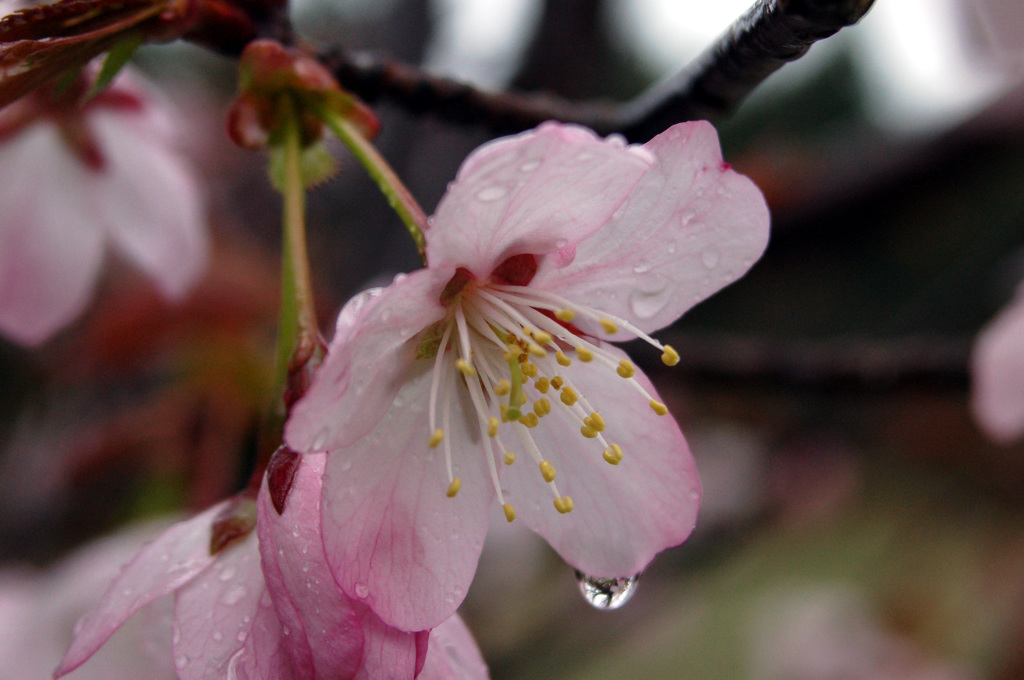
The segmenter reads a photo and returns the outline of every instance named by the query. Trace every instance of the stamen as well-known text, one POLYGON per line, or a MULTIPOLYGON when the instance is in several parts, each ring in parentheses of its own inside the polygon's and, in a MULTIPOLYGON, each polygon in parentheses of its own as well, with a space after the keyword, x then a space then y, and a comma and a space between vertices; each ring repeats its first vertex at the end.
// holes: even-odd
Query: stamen
POLYGON ((493 393, 499 396, 504 396, 509 394, 511 390, 511 383, 506 379, 502 378, 497 382, 493 388, 493 393))
POLYGON ((562 391, 560 399, 566 406, 571 406, 576 403, 578 396, 575 390, 571 387, 567 387, 562 391))
POLYGON ((509 523, 513 522, 516 518, 516 513, 512 505, 508 503, 503 503, 502 506, 506 519, 509 523))
POLYGON ((592 428, 586 425, 582 425, 580 429, 581 434, 586 438, 592 439, 598 436, 598 432, 592 428))
POLYGON ((601 318, 599 322, 602 327, 607 334, 615 334, 618 330, 618 326, 614 322, 609 319, 605 318, 601 318))
POLYGON ((545 331, 534 331, 532 335, 534 339, 538 344, 542 346, 550 344, 554 340, 551 334, 545 331))
POLYGON ((552 378, 551 377, 550 382, 551 386, 557 391, 561 389, 564 383, 564 379, 560 376, 556 376, 552 378))
POLYGON ((432 448, 436 448, 440 444, 444 437, 444 434, 442 429, 439 428, 434 430, 429 440, 429 446, 432 448))
POLYGON ((624 378, 630 378, 634 376, 636 372, 635 364, 625 359, 624 359, 619 362, 617 369, 617 374, 624 378))
MULTIPOLYGON (((439 386, 441 376, 446 372, 442 370, 442 364, 445 360, 447 345, 451 334, 452 324, 449 323, 446 327, 438 347, 434 360, 433 372, 431 378, 431 387, 428 407, 430 428, 436 434, 438 430, 436 428, 436 409, 439 386)), ((433 442, 430 446, 437 446, 433 442)))
POLYGON ((556 354, 556 360, 558 364, 564 367, 570 366, 572 362, 560 349, 556 354))
POLYGON ((503 462, 507 465, 511 465, 515 462, 516 458, 516 454, 510 450, 505 453, 503 458, 503 462))
POLYGON ((550 387, 550 380, 546 377, 541 377, 534 382, 534 388, 542 394, 546 394, 550 387))
POLYGON ((602 416, 599 413, 595 411, 584 421, 587 422, 590 427, 598 432, 603 432, 605 428, 605 423, 602 416))
POLYGON ((587 348, 583 346, 576 346, 576 352, 578 357, 580 361, 585 362, 589 362, 593 360, 594 354, 587 348))
POLYGON ((531 429, 535 427, 539 424, 539 418, 535 412, 531 412, 524 415, 519 418, 519 422, 526 427, 531 429))
POLYGON ((603 455, 604 459, 610 464, 614 466, 619 464, 624 456, 621 447, 617 444, 612 444, 604 451, 603 455))
POLYGON ((539 357, 543 357, 547 356, 547 352, 537 343, 532 342, 527 345, 529 353, 535 356, 539 357))
POLYGON ((447 497, 452 498, 456 496, 459 491, 461 487, 461 481, 459 477, 455 477, 451 482, 448 488, 446 493, 447 497))
POLYGON ((550 401, 546 398, 542 398, 534 402, 533 411, 539 417, 543 417, 549 414, 552 409, 550 401))
POLYGON ((458 358, 455 363, 456 369, 460 371, 465 377, 472 377, 476 375, 476 369, 463 358, 458 358))
POLYGON ((488 420, 488 434, 490 437, 494 437, 497 435, 499 422, 498 418, 491 416, 488 420))
POLYGON ((677 351, 669 345, 663 345, 663 353, 661 358, 664 364, 668 366, 674 366, 678 364, 680 357, 677 351))
POLYGON ((574 507, 572 499, 567 496, 562 497, 556 497, 554 500, 554 506, 559 513, 566 514, 572 511, 574 507))
POLYGON ((567 323, 572 322, 575 318, 575 312, 568 308, 558 309, 560 310, 555 311, 555 317, 561 321, 567 323))
POLYGON ((528 362, 521 365, 522 372, 524 376, 531 378, 536 377, 538 373, 538 367, 534 364, 528 362))
POLYGON ((543 477, 546 482, 552 482, 556 476, 556 471, 552 464, 548 461, 544 459, 539 465, 540 470, 543 477))
POLYGON ((655 413, 660 416, 664 416, 668 413, 668 409, 664 404, 653 399, 651 399, 649 403, 650 406, 655 413))

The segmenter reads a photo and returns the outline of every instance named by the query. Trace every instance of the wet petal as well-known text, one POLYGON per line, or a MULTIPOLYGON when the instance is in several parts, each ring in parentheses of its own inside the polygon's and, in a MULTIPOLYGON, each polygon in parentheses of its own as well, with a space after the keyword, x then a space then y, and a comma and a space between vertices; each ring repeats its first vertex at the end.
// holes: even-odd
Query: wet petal
MULTIPOLYGON (((576 363, 564 373, 605 420, 604 436, 609 443, 618 443, 624 454, 622 461, 613 467, 603 459, 603 446, 595 439, 584 439, 578 426, 558 407, 531 431, 542 455, 554 465, 559 494, 573 498, 574 510, 562 515, 553 506, 554 494, 543 481, 537 466, 525 456, 502 469, 502 479, 509 490, 508 495, 523 523, 544 537, 569 564, 588 575, 603 577, 631 576, 644 568, 659 551, 685 541, 695 525, 701 490, 695 464, 683 435, 671 415, 657 416, 645 397, 608 369, 576 363)), ((649 381, 638 371, 634 378, 657 400, 657 395, 649 381)), ((627 355, 613 347, 604 348, 623 359, 627 355)))
POLYGON ((483 145, 468 157, 437 208, 427 240, 427 257, 431 266, 465 267, 483 279, 508 256, 525 253, 541 255, 570 248, 605 224, 651 164, 650 154, 616 141, 602 140, 585 128, 549 123, 537 129, 483 145))
POLYGON ((387 625, 368 608, 364 607, 365 611, 361 622, 365 638, 365 647, 363 651, 362 664, 353 680, 375 680, 379 678, 412 678, 416 677, 417 648, 418 638, 423 637, 422 633, 409 633, 387 625))
POLYGON ((489 676, 488 669, 472 635, 458 615, 454 615, 431 631, 426 661, 418 680, 486 680, 489 676))
POLYGON ((231 544, 217 555, 216 563, 178 591, 175 600, 175 625, 177 629, 172 639, 174 664, 181 680, 220 680, 227 677, 227 670, 232 658, 243 646, 244 637, 239 640, 239 633, 248 634, 265 589, 255 534, 251 534, 244 539, 231 544))
POLYGON ((349 445, 373 429, 384 415, 416 358, 418 334, 443 317, 445 311, 437 298, 453 271, 431 269, 417 271, 386 288, 367 292, 353 299, 340 314, 337 332, 309 391, 294 407, 286 427, 286 441, 294 450, 306 452, 331 450, 349 445))
POLYGON ((170 593, 186 584, 210 566, 217 559, 209 553, 211 523, 230 501, 225 501, 186 521, 175 524, 139 552, 122 570, 107 590, 98 606, 81 621, 74 639, 55 675, 59 676, 69 672, 85 661, 137 610, 160 597, 170 593))
POLYGON ((91 200, 87 169, 67 151, 54 125, 38 124, 0 145, 0 255, 0 331, 25 344, 38 344, 76 318, 88 303, 102 259, 104 238, 101 224, 83 207, 91 200))
MULTIPOLYGON (((715 129, 702 121, 676 125, 644 146, 657 158, 657 165, 643 177, 609 223, 577 246, 575 259, 566 266, 552 258, 543 259, 531 286, 549 291, 626 320, 648 333, 669 325, 691 307, 743 275, 764 252, 769 234, 769 215, 762 194, 753 182, 724 165, 715 129)), ((581 320, 581 328, 603 337, 598 325, 581 320)), ((629 333, 615 335, 616 340, 629 338, 629 333)))
POLYGON ((320 516, 321 477, 324 466, 324 455, 310 454, 301 457, 282 516, 276 513, 264 480, 258 503, 258 528, 264 573, 273 604, 283 625, 290 633, 282 639, 295 669, 302 671, 298 677, 323 680, 352 677, 360 665, 363 652, 362 626, 352 603, 334 581, 324 553, 320 516))
POLYGON ((488 523, 489 508, 494 495, 486 464, 475 421, 470 419, 470 405, 460 389, 448 435, 452 441, 454 474, 462 479, 462 489, 454 499, 446 497, 447 480, 442 447, 428 447, 427 405, 430 382, 429 362, 422 361, 396 396, 390 409, 374 431, 349 446, 330 451, 325 472, 323 509, 325 546, 335 577, 349 596, 366 603, 388 624, 411 632, 431 628, 447 618, 462 600, 476 567, 488 523))

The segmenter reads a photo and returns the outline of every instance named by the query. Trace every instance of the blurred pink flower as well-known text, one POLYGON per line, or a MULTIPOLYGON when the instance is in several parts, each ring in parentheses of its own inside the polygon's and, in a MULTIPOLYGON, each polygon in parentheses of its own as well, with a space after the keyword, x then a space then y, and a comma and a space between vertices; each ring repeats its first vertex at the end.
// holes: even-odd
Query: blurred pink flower
POLYGON ((971 362, 972 392, 972 406, 975 417, 985 432, 996 441, 1007 443, 1024 436, 1024 286, 1018 292, 1015 300, 980 332, 975 342, 971 362))
POLYGON ((167 299, 180 299, 203 271, 208 253, 201 193, 191 168, 174 145, 175 123, 167 105, 131 73, 120 76, 107 90, 80 108, 74 103, 87 85, 83 79, 57 100, 48 87, 0 110, 0 235, 0 332, 25 345, 41 342, 76 318, 90 299, 108 243, 150 275, 167 299))
POLYGON ((745 273, 766 247, 769 211, 756 185, 723 163, 715 130, 706 122, 679 124, 643 146, 627 146, 618 138, 602 140, 583 128, 548 123, 533 131, 488 143, 469 156, 439 206, 427 235, 428 267, 356 297, 342 311, 328 356, 287 424, 286 439, 296 451, 330 451, 324 480, 324 532, 328 560, 348 596, 367 602, 386 623, 408 631, 429 627, 446 618, 461 602, 474 572, 495 497, 510 521, 517 517, 542 536, 575 568, 597 577, 633 576, 664 548, 683 542, 695 524, 701 486, 685 439, 648 379, 608 339, 644 339, 674 365, 679 355, 647 335, 674 322, 687 309, 745 273))
POLYGON ((171 639, 173 666, 181 680, 227 678, 275 680, 302 680, 354 678, 414 678, 419 668, 432 669, 428 678, 486 678, 488 673, 469 633, 457 619, 448 620, 433 631, 403 632, 385 625, 369 608, 346 597, 337 587, 326 565, 320 532, 319 505, 323 456, 302 456, 298 461, 282 514, 276 513, 265 481, 257 500, 224 501, 190 520, 176 524, 143 549, 120 572, 96 608, 77 625, 75 637, 54 677, 74 671, 97 651, 134 613, 173 593, 174 617, 171 639), (212 555, 211 539, 225 520, 243 535, 212 555), (251 521, 256 520, 257 532, 251 532, 251 521), (428 639, 436 647, 428 652, 428 639))

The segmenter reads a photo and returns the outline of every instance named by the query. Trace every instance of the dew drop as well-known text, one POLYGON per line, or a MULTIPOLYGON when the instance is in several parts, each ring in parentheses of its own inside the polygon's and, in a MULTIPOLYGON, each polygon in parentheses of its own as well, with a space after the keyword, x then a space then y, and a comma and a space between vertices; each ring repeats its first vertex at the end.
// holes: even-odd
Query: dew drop
POLYGON ((241 585, 235 585, 222 596, 221 602, 226 605, 231 606, 236 604, 244 598, 247 592, 246 588, 241 585))
POLYGON ((534 160, 523 163, 519 168, 520 172, 530 172, 534 171, 539 168, 540 164, 541 164, 539 160, 534 160))
POLYGON ((720 258, 718 249, 708 247, 702 252, 701 257, 702 262, 708 269, 712 269, 718 265, 720 258))
POLYGON ((233 578, 236 573, 236 569, 232 566, 229 565, 224 568, 218 576, 220 581, 225 582, 233 578))
POLYGON ((580 590, 585 600, 596 609, 607 610, 618 609, 631 599, 637 589, 640 573, 630 577, 608 578, 599 578, 588 576, 576 570, 575 574, 579 582, 580 590))
POLYGON ((634 265, 633 269, 634 273, 639 274, 645 273, 651 270, 652 266, 647 260, 642 260, 634 265))
POLYGON ((223 640, 223 635, 221 631, 217 630, 214 630, 211 636, 212 638, 215 642, 219 642, 223 640))
POLYGON ((180 643, 181 635, 181 630, 176 624, 172 623, 172 644, 176 646, 180 643))
POLYGON ((368 588, 364 583, 359 583, 355 585, 355 592, 357 596, 362 599, 367 597, 369 592, 368 588))
POLYGON ((129 597, 134 593, 133 589, 129 587, 130 588, 124 588, 122 591, 122 595, 125 597, 129 597))
POLYGON ((236 637, 236 640, 240 643, 244 643, 248 634, 244 631, 239 631, 236 637))
POLYGON ((174 663, 176 668, 180 671, 185 669, 189 665, 190 661, 189 656, 181 655, 176 658, 174 663))
POLYGON ((500 186, 492 186, 483 189, 475 195, 478 200, 487 202, 497 200, 503 197, 507 194, 507 188, 500 186))
POLYGON ((661 276, 652 275, 637 280, 636 285, 629 298, 630 305, 634 314, 643 319, 648 319, 659 313, 669 301, 673 290, 668 284, 668 280, 661 276))

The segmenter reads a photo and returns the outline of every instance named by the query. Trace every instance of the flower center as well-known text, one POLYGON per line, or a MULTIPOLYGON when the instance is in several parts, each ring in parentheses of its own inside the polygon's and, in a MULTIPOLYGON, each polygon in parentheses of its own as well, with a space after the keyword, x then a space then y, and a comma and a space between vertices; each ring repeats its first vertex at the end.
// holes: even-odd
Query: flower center
POLYGON ((507 281, 525 278, 517 271, 479 283, 465 270, 460 269, 441 293, 441 302, 450 308, 448 316, 428 334, 421 346, 421 356, 434 356, 434 362, 428 412, 430 433, 428 443, 433 448, 443 445, 449 484, 446 495, 454 498, 461 488, 461 479, 453 475, 450 440, 444 436, 450 427, 451 405, 456 389, 466 388, 474 410, 495 491, 509 523, 516 518, 514 507, 505 501, 498 477, 497 460, 512 466, 518 456, 504 441, 511 436, 533 461, 554 496, 554 509, 563 514, 573 511, 573 500, 557 491, 555 466, 543 455, 531 432, 537 427, 566 425, 543 421, 557 408, 578 428, 585 448, 591 448, 609 464, 616 466, 624 459, 623 447, 606 437, 604 418, 583 393, 564 372, 575 360, 587 365, 586 370, 611 370, 638 393, 660 417, 669 413, 635 378, 636 366, 602 348, 596 339, 588 339, 572 322, 581 317, 595 321, 610 335, 624 329, 661 350, 663 363, 674 366, 680 358, 672 347, 661 344, 626 321, 544 291, 507 281))

